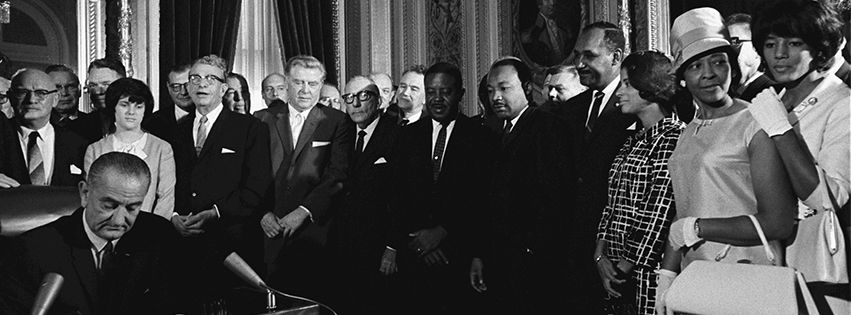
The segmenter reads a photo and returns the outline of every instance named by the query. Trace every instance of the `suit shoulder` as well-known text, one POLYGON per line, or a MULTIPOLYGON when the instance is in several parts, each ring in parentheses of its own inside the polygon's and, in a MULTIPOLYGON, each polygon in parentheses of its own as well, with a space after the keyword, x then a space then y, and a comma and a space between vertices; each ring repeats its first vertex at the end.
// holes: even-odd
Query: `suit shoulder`
POLYGON ((320 109, 323 113, 324 114, 332 119, 337 120, 346 120, 348 117, 348 115, 342 111, 322 105, 316 105, 316 108, 320 109))

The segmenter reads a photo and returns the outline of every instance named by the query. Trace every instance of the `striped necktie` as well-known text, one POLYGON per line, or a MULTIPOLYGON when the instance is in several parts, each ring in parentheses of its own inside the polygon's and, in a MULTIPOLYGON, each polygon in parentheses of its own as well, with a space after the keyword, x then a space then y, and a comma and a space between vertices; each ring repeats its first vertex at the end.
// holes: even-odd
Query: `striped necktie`
POLYGON ((44 164, 41 151, 37 141, 40 136, 37 131, 33 131, 29 135, 27 147, 28 169, 32 185, 45 185, 46 183, 44 164))

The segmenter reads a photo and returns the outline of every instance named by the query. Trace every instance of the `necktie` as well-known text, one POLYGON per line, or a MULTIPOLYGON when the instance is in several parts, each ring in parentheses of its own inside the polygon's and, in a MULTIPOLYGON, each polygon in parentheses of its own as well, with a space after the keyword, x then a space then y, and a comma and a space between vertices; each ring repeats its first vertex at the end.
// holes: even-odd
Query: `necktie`
POLYGON ((28 149, 27 148, 28 168, 32 185, 44 185, 46 184, 43 158, 37 140, 40 136, 37 131, 34 131, 29 134, 29 140, 27 145, 28 149))
POLYGON ((511 131, 513 125, 510 120, 508 120, 503 130, 502 141, 503 145, 505 145, 507 141, 511 131))
POLYGON ((301 114, 296 114, 293 123, 291 127, 291 130, 293 138, 293 148, 297 147, 298 138, 302 129, 303 124, 304 120, 301 114))
POLYGON ((112 267, 114 255, 113 246, 112 242, 107 242, 106 246, 102 250, 99 269, 100 275, 104 274, 112 267))
POLYGON ((200 119, 199 126, 197 133, 195 149, 196 151, 196 155, 200 155, 207 137, 206 126, 207 118, 204 114, 200 119))
POLYGON ((402 126, 406 126, 409 122, 409 120, 407 119, 402 119, 401 123, 399 124, 402 126))
POLYGON ((440 129, 436 143, 433 158, 433 177, 435 181, 437 180, 441 167, 443 152, 444 152, 447 134, 446 126, 442 124, 440 129))
POLYGON ((605 94, 602 92, 597 92, 594 97, 594 101, 591 112, 588 117, 588 120, 586 126, 589 132, 593 130, 594 126, 599 114, 599 110, 602 104, 603 99, 605 94))
POLYGON ((362 153, 364 149, 365 136, 367 133, 363 130, 362 130, 358 132, 358 136, 356 144, 356 153, 362 153))

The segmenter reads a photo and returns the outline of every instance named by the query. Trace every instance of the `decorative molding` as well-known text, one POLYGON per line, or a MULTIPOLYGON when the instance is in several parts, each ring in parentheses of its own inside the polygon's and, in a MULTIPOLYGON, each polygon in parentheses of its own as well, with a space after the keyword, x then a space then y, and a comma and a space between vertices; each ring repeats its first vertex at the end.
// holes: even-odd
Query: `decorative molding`
POLYGON ((631 40, 631 31, 632 25, 629 8, 630 8, 630 0, 620 0, 618 4, 618 13, 617 24, 625 35, 625 45, 624 54, 627 55, 631 53, 632 49, 631 40))
MULTIPOLYGON (((105 14, 105 0, 77 0, 78 32, 78 66, 79 76, 83 84, 85 84, 85 75, 88 65, 94 60, 104 57, 106 49, 105 14)), ((88 97, 81 97, 79 106, 79 110, 87 113, 91 111, 90 105, 90 101, 88 97)))
POLYGON ((120 11, 121 11, 118 23, 119 33, 120 37, 119 42, 119 57, 126 70, 127 77, 133 77, 134 72, 133 61, 133 55, 132 51, 133 47, 133 39, 131 35, 131 20, 133 17, 133 11, 128 0, 120 0, 120 11))
POLYGON ((331 7, 332 21, 331 19, 333 33, 334 51, 334 59, 336 71, 335 75, 339 90, 344 89, 345 61, 345 52, 341 49, 341 45, 345 42, 345 34, 342 30, 341 26, 344 21, 344 15, 342 10, 344 6, 344 0, 330 0, 331 7))
POLYGON ((370 52, 371 50, 370 59, 371 62, 369 72, 374 72, 391 73, 391 62, 392 58, 391 49, 391 21, 390 0, 370 0, 370 19, 369 21, 371 25, 369 34, 371 39, 370 52))
POLYGON ((427 34, 428 55, 427 64, 431 64, 442 61, 448 62, 457 65, 462 65, 464 60, 463 56, 464 49, 463 8, 460 0, 439 0, 430 2, 427 7, 426 14, 429 18, 426 34, 427 34))

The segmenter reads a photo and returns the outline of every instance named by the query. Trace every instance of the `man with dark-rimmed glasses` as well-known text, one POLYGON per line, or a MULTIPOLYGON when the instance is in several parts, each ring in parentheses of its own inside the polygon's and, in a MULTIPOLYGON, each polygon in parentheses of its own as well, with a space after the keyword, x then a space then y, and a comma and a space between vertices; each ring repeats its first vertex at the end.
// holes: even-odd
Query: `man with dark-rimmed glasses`
POLYGON ((119 60, 112 58, 103 58, 92 61, 88 67, 87 74, 86 85, 84 89, 89 95, 92 107, 92 111, 86 116, 69 123, 67 127, 91 143, 98 141, 107 135, 110 129, 110 120, 103 109, 105 106, 105 97, 106 91, 109 85, 116 80, 126 77, 126 70, 123 64, 119 60))
POLYGON ((142 127, 160 138, 170 141, 173 137, 173 130, 175 126, 192 112, 194 112, 195 107, 189 95, 188 86, 189 78, 190 63, 179 63, 171 67, 166 84, 166 88, 172 102, 163 104, 157 112, 153 113, 151 117, 142 127))
MULTIPOLYGON (((83 156, 87 143, 77 135, 61 127, 55 127, 49 123, 51 112, 58 102, 58 93, 50 76, 40 70, 27 70, 19 71, 13 78, 7 95, 15 112, 15 119, 10 122, 14 125, 2 132, 16 132, 20 144, 11 146, 12 152, 3 154, 10 160, 0 172, 0 187, 6 188, 27 185, 75 186, 83 177, 83 156)), ((2 138, 9 138, 7 134, 2 138)))
POLYGON ((62 64, 55 64, 46 68, 45 72, 50 75, 55 85, 58 92, 59 98, 57 105, 52 112, 51 117, 51 123, 57 126, 66 127, 70 122, 87 116, 87 114, 79 111, 79 102, 81 97, 82 91, 79 79, 74 70, 67 66, 62 64))

